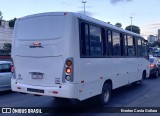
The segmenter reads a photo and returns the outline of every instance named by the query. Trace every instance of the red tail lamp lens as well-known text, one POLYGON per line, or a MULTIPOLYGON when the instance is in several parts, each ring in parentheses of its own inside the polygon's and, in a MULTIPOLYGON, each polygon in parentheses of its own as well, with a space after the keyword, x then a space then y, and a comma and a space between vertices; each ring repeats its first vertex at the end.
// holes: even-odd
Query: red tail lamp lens
POLYGON ((150 68, 154 68, 155 65, 154 64, 150 64, 150 68))
POLYGON ((71 74, 72 71, 71 68, 66 68, 66 72, 67 74, 71 74))
POLYGON ((11 67, 11 72, 14 72, 14 66, 11 67))

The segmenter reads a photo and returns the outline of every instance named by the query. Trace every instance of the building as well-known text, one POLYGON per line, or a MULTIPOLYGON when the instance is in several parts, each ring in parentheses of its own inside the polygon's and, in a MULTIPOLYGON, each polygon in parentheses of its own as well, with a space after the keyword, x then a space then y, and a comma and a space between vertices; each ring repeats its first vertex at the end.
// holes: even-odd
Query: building
POLYGON ((11 58, 10 59, 11 49, 11 45, 13 33, 13 28, 11 27, 9 27, 9 22, 7 21, 1 20, 0 25, 0 60, 10 60, 11 58), (6 43, 10 43, 11 44, 6 44, 6 43))
POLYGON ((160 41, 160 29, 158 29, 158 41, 160 41))
POLYGON ((148 40, 149 43, 153 43, 158 40, 158 37, 153 35, 149 35, 148 40))
POLYGON ((9 27, 9 22, 7 21, 2 20, 1 22, 0 29, 0 49, 3 47, 4 43, 11 43, 12 39, 13 32, 13 28, 9 27))

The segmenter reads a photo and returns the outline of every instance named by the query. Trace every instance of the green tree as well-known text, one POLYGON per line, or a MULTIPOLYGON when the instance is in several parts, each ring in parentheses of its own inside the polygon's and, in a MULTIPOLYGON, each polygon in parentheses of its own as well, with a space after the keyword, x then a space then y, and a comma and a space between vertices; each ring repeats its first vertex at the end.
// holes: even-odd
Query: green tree
POLYGON ((1 48, 0 53, 2 55, 10 55, 11 53, 11 47, 12 47, 11 43, 4 43, 3 47, 1 48))
POLYGON ((18 19, 16 18, 15 18, 9 21, 9 27, 14 27, 15 23, 15 21, 18 19))
POLYGON ((114 25, 120 28, 122 27, 122 24, 121 23, 117 23, 114 25))
POLYGON ((0 13, 0 20, 4 19, 3 18, 1 10, 0 13))
POLYGON ((140 34, 140 28, 138 26, 132 25, 130 25, 126 27, 125 30, 131 31, 132 29, 132 32, 139 34, 140 34))

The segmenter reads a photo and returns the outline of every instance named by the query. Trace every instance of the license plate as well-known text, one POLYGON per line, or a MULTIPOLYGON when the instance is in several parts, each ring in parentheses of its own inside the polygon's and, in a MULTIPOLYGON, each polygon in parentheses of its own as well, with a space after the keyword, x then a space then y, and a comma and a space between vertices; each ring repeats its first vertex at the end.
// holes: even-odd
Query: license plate
POLYGON ((42 79, 43 77, 43 73, 33 72, 31 74, 32 79, 42 79))

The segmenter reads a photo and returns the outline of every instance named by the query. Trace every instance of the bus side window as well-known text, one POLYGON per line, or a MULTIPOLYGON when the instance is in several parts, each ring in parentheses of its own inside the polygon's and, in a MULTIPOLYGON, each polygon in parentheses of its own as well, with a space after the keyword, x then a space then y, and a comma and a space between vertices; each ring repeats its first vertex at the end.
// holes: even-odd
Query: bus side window
POLYGON ((121 56, 121 44, 120 37, 120 33, 116 32, 112 32, 113 46, 113 55, 116 56, 121 56))
POLYGON ((89 35, 90 39, 90 55, 93 56, 102 56, 102 55, 103 47, 102 49, 103 45, 103 41, 102 38, 103 40, 102 35, 101 28, 94 26, 91 25, 89 26, 90 30, 90 37, 89 35))
POLYGON ((112 48, 113 47, 112 40, 112 33, 109 29, 107 33, 108 37, 107 36, 108 40, 107 44, 108 43, 107 45, 108 51, 108 56, 112 56, 113 53, 112 48))
POLYGON ((133 45, 135 53, 135 56, 137 56, 137 42, 134 36, 133 38, 133 45))
POLYGON ((137 41, 137 46, 138 44, 137 49, 138 49, 137 52, 138 57, 142 57, 143 56, 142 53, 142 42, 140 38, 138 38, 137 41))
POLYGON ((142 41, 142 45, 143 57, 147 59, 149 58, 149 55, 147 45, 147 41, 146 43, 143 39, 142 41))
POLYGON ((81 31, 80 35, 81 34, 80 38, 81 36, 80 40, 81 44, 81 56, 89 56, 89 34, 88 30, 89 32, 89 28, 88 24, 82 22, 81 24, 80 33, 81 31))
POLYGON ((128 56, 135 56, 136 55, 135 48, 135 43, 132 36, 127 36, 128 40, 128 56))
POLYGON ((128 54, 128 46, 127 35, 124 35, 123 38, 123 42, 124 46, 123 44, 124 49, 123 52, 123 56, 127 56, 128 54))
POLYGON ((102 51, 102 55, 105 56, 106 56, 108 51, 107 50, 107 39, 106 34, 105 36, 106 30, 103 28, 101 28, 102 34, 102 49, 103 47, 102 51))
POLYGON ((105 46, 106 42, 104 40, 104 29, 101 28, 97 26, 95 26, 82 22, 80 26, 80 46, 81 54, 82 58, 84 56, 85 58, 85 56, 89 57, 87 56, 92 57, 101 57, 105 55, 106 53, 106 49, 105 51, 106 44, 105 46))

